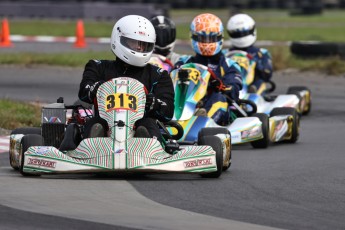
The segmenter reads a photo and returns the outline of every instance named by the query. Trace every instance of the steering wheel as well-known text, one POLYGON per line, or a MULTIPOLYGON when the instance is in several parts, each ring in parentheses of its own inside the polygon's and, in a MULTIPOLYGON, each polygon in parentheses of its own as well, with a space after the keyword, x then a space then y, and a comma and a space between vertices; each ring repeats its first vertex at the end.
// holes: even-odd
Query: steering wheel
POLYGON ((227 95, 226 94, 222 94, 225 95, 229 104, 234 106, 240 114, 242 114, 243 117, 251 116, 253 114, 257 112, 257 107, 255 103, 253 101, 244 99, 239 99, 236 101, 235 101, 227 95), (240 105, 249 105, 252 109, 250 111, 246 110, 243 110, 240 105))
POLYGON ((172 121, 161 123, 163 122, 158 121, 157 122, 160 127, 164 132, 162 135, 165 139, 171 139, 178 140, 182 138, 184 133, 183 127, 176 121, 172 121), (175 128, 177 130, 177 134, 171 135, 167 128, 168 127, 175 128))

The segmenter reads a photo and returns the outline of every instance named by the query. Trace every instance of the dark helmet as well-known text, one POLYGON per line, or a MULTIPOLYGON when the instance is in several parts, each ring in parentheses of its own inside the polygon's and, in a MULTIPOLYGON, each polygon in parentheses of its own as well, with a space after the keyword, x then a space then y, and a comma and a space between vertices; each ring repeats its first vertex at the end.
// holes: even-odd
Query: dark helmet
POLYGON ((154 49, 154 53, 166 56, 173 50, 175 44, 176 34, 176 28, 175 24, 172 20, 167 17, 163 16, 156 16, 150 19, 150 20, 154 27, 156 32, 156 41, 154 49))

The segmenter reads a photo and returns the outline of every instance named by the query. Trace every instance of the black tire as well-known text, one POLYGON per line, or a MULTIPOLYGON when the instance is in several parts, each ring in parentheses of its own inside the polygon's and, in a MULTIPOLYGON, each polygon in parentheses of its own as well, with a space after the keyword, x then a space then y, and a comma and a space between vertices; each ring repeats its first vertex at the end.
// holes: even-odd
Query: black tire
POLYGON ((219 178, 222 173, 223 169, 223 151, 222 144, 221 140, 217 137, 212 135, 208 136, 201 136, 201 137, 198 141, 198 145, 204 145, 211 146, 212 148, 216 153, 216 159, 217 171, 209 173, 200 174, 202 177, 207 178, 219 178))
MULTIPOLYGON (((19 128, 12 130, 11 134, 9 135, 20 134, 26 135, 29 134, 36 134, 41 135, 41 128, 37 127, 27 127, 23 128, 19 128)), ((9 156, 9 158, 10 164, 13 169, 18 170, 19 168, 19 166, 14 163, 15 159, 13 158, 13 154, 11 150, 11 137, 10 139, 9 156)))
POLYGON ((24 162, 24 154, 28 149, 29 147, 34 146, 43 146, 44 144, 44 140, 42 136, 37 134, 30 134, 23 136, 23 138, 21 140, 21 145, 20 160, 20 165, 19 169, 20 173, 24 176, 35 176, 35 174, 30 174, 23 172, 24 162))
POLYGON ((15 129, 11 132, 11 136, 13 134, 25 134, 23 135, 32 134, 36 134, 41 135, 41 128, 39 127, 25 127, 23 128, 19 128, 15 129))
POLYGON ((285 142, 292 143, 296 143, 299 137, 300 119, 300 118, 295 108, 291 108, 283 107, 280 108, 275 108, 271 111, 270 115, 272 116, 283 115, 292 115, 293 119, 292 132, 291 138, 285 142))
POLYGON ((292 42, 290 49, 291 53, 303 57, 321 57, 338 55, 340 54, 339 49, 339 45, 338 43, 328 42, 306 42, 300 41, 302 42, 292 42))
POLYGON ((287 93, 288 94, 294 94, 298 93, 299 97, 300 100, 301 98, 299 91, 300 92, 305 90, 309 92, 309 98, 305 99, 307 100, 306 108, 308 109, 300 112, 304 115, 308 115, 310 113, 312 105, 311 94, 311 90, 308 88, 304 86, 292 86, 288 88, 287 93))
POLYGON ((227 128, 219 127, 205 127, 207 128, 202 128, 198 133, 198 141, 201 137, 206 136, 207 136, 219 134, 230 134, 230 132, 227 128))
POLYGON ((262 148, 260 149, 267 148, 268 146, 270 141, 269 132, 269 118, 267 114, 261 113, 255 113, 257 114, 253 114, 252 117, 257 117, 262 123, 262 128, 263 138, 255 141, 250 142, 252 146, 252 147, 257 148, 262 148))
POLYGON ((230 136, 230 152, 225 155, 230 157, 229 158, 229 159, 224 160, 227 162, 223 162, 223 165, 222 170, 225 171, 229 169, 231 165, 232 155, 232 151, 231 153, 232 148, 231 143, 231 135, 230 131, 226 128, 218 127, 206 127, 208 128, 203 128, 199 131, 198 135, 198 139, 199 141, 202 136, 216 135, 219 134, 229 134, 230 136))
POLYGON ((73 123, 68 124, 68 125, 64 134, 64 136, 59 147, 59 151, 67 151, 76 149, 79 144, 81 141, 82 140, 80 130, 77 124, 73 123))

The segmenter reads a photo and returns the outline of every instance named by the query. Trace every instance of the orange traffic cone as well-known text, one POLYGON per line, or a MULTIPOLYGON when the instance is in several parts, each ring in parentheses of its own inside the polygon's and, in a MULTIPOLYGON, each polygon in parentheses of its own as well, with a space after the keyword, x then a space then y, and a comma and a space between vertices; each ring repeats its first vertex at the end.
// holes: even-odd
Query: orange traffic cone
POLYGON ((76 39, 74 45, 74 47, 78 48, 82 48, 86 47, 85 37, 84 30, 84 25, 82 20, 78 20, 77 22, 76 29, 76 39))
POLYGON ((10 33, 8 20, 5 18, 4 20, 3 18, 2 25, 2 30, 0 34, 0 47, 11 47, 13 46, 10 40, 10 33))

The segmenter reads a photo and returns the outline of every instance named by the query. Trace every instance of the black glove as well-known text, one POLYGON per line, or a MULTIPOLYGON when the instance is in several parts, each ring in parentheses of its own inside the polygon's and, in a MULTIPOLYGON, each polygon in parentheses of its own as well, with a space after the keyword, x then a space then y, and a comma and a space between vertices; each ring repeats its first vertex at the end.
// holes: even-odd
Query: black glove
POLYGON ((218 92, 220 91, 221 81, 218 79, 211 79, 210 84, 211 87, 214 91, 218 92))
POLYGON ((153 110, 157 109, 158 105, 156 97, 155 98, 154 94, 150 93, 146 95, 146 99, 145 110, 147 112, 149 112, 153 110))
POLYGON ((196 108, 200 108, 204 107, 204 102, 201 100, 197 102, 196 107, 196 108))
POLYGON ((239 98, 239 91, 240 91, 238 87, 236 86, 238 85, 232 85, 230 92, 230 97, 235 101, 237 101, 239 98))
POLYGON ((93 102, 94 98, 96 97, 97 91, 100 85, 104 83, 104 81, 97 81, 99 82, 95 82, 92 86, 91 84, 88 94, 88 96, 90 101, 93 102))

